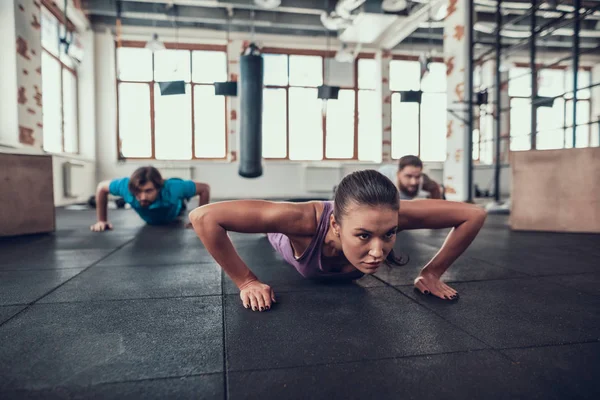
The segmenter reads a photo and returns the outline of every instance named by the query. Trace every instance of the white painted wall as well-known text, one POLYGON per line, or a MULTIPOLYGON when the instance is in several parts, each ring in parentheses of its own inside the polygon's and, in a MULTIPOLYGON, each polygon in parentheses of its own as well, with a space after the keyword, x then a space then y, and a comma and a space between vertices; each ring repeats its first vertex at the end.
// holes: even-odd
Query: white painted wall
POLYGON ((80 155, 54 154, 53 159, 54 199, 56 207, 71 204, 85 202, 90 195, 94 194, 96 185, 96 116, 95 61, 95 46, 94 33, 91 29, 80 33, 80 39, 84 52, 83 59, 77 68, 78 80, 78 106, 80 155), (72 184, 76 187, 75 193, 80 194, 76 197, 66 197, 64 193, 63 166, 67 161, 81 166, 73 176, 72 184))
POLYGON ((91 160, 87 160, 80 157, 64 155, 53 155, 53 182, 54 202, 55 206, 63 206, 71 204, 86 202, 90 195, 94 193, 96 185, 95 180, 95 162, 91 160), (66 163, 72 163, 80 166, 75 173, 71 175, 72 179, 73 191, 78 195, 75 197, 67 197, 64 192, 63 165, 66 163))

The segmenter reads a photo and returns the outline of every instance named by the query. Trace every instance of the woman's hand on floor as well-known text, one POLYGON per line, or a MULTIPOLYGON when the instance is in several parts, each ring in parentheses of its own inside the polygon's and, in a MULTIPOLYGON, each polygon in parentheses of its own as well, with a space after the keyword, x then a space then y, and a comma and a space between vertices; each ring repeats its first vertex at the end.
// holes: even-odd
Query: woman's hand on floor
POLYGON ((271 287, 257 280, 254 280, 243 285, 240 289, 240 297, 245 308, 250 308, 254 311, 265 311, 271 309, 271 304, 276 302, 274 293, 271 287))

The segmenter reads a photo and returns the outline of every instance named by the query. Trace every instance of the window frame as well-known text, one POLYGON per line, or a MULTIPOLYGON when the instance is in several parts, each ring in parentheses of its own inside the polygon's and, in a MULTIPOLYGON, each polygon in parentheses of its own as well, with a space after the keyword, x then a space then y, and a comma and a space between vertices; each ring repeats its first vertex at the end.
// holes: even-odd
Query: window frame
MULTIPOLYGON (((375 54, 365 53, 359 53, 353 62, 353 86, 340 86, 340 90, 354 90, 354 112, 353 153, 352 157, 343 158, 335 157, 327 157, 327 113, 321 115, 322 125, 322 136, 323 152, 321 160, 290 160, 290 153, 289 90, 291 88, 308 88, 313 89, 317 87, 308 86, 290 85, 289 80, 289 74, 290 70, 289 57, 293 55, 318 56, 322 57, 321 70, 324 84, 325 82, 325 74, 326 60, 329 58, 334 59, 336 52, 323 50, 291 49, 287 49, 276 47, 264 47, 261 52, 263 54, 284 55, 288 56, 287 68, 288 70, 288 81, 286 85, 263 85, 263 89, 284 89, 286 94, 286 157, 263 157, 265 160, 272 161, 312 162, 327 161, 359 161, 358 156, 358 94, 359 90, 358 85, 358 61, 363 58, 372 59, 375 54)), ((360 89, 363 90, 371 90, 369 89, 360 89)))
MULTIPOLYGON (((563 133, 563 147, 558 149, 569 149, 573 147, 567 147, 567 129, 572 131, 573 127, 571 123, 566 121, 567 107, 569 102, 571 102, 571 107, 573 98, 567 98, 566 95, 567 92, 563 92, 562 94, 554 99, 563 98, 563 126, 558 127, 554 130, 558 130, 562 129, 563 133)), ((589 106, 588 124, 577 124, 576 127, 585 126, 590 126, 588 134, 588 143, 591 143, 593 129, 591 129, 591 125, 594 121, 592 119, 593 108, 592 95, 590 98, 584 99, 578 98, 576 103, 583 102, 587 102, 589 106)), ((529 96, 509 96, 509 109, 507 110, 510 116, 512 99, 526 99, 531 100, 531 95, 529 96)), ((560 70, 566 73, 564 77, 566 84, 567 78, 566 72, 571 67, 565 66, 553 66, 553 67, 543 69, 560 70)), ((508 140, 509 138, 509 153, 513 151, 522 151, 520 150, 510 150, 510 144, 512 140, 512 130, 509 117, 508 121, 509 131, 508 140)), ((539 82, 540 76, 540 68, 544 67, 541 63, 536 66, 537 79, 539 82)), ((515 63, 515 66, 519 68, 529 68, 530 64, 520 63, 515 63)), ((591 67, 583 66, 578 70, 586 72, 591 74, 591 67)), ((547 131, 540 131, 536 125, 536 136, 541 132, 549 132, 547 131)), ((538 150, 536 145, 536 149, 529 149, 529 151, 538 150)), ((530 143, 532 132, 530 132, 530 143)), ((495 138, 491 141, 494 142, 495 138)), ((528 75, 530 78, 531 74, 528 75)))
MULTIPOLYGON (((417 135, 418 151, 417 157, 421 158, 421 147, 422 125, 421 121, 422 111, 422 101, 418 103, 418 115, 417 119, 418 129, 417 135)), ((390 62, 395 61, 419 61, 419 56, 393 54, 390 62)), ((432 57, 431 62, 445 64, 443 57, 432 57)), ((394 94, 401 96, 401 90, 392 90, 390 87, 390 102, 394 94)), ((443 94, 448 95, 447 87, 445 91, 433 91, 423 92, 421 93, 443 94)), ((392 108, 390 106, 390 120, 394 119, 392 108)), ((423 79, 421 79, 419 83, 419 90, 422 90, 422 85, 423 79)), ((391 135, 391 140, 393 143, 394 137, 394 133, 392 128, 391 135)), ((399 160, 399 158, 394 158, 390 152, 390 158, 393 160, 399 160)), ((440 160, 438 161, 427 161, 430 162, 444 162, 444 160, 440 160)))
MULTIPOLYGON (((42 43, 41 51, 52 58, 60 64, 60 98, 61 120, 61 148, 60 153, 43 150, 48 153, 71 155, 81 155, 81 149, 80 122, 79 118, 80 114, 79 105, 79 77, 76 69, 67 65, 57 56, 45 48, 42 43), (65 151, 65 128, 64 95, 64 82, 63 75, 66 70, 75 77, 75 103, 76 125, 76 141, 77 145, 75 151, 65 151)), ((47 0, 42 0, 41 5, 45 10, 55 18, 59 27, 66 27, 68 32, 75 32, 76 30, 74 25, 71 21, 67 19, 65 24, 64 14, 59 11, 54 3, 47 0)), ((61 48, 59 44, 59 54, 61 54, 61 48)), ((43 125, 43 109, 42 111, 42 127, 43 125)), ((42 141, 42 149, 44 148, 43 139, 42 141)), ((43 78, 43 69, 42 71, 42 80, 43 78)), ((41 12, 45 12, 42 8, 41 12)))
MULTIPOLYGON (((156 159, 155 115, 155 103, 154 99, 156 82, 154 76, 154 56, 152 56, 152 68, 153 76, 151 81, 139 81, 121 80, 118 76, 118 65, 117 54, 119 48, 144 48, 147 43, 143 41, 127 40, 122 40, 121 42, 115 41, 114 52, 115 87, 116 91, 116 127, 117 139, 116 143, 117 159, 120 161, 133 160, 131 161, 150 160, 154 160, 162 162, 208 161, 219 161, 228 160, 229 156, 229 111, 230 107, 227 98, 224 103, 225 133, 225 153, 223 157, 197 157, 196 154, 194 89, 195 86, 215 86, 211 83, 205 83, 193 82, 192 75, 190 75, 191 108, 191 125, 192 133, 191 144, 192 158, 183 160, 163 159, 156 159), (148 85, 150 92, 150 127, 151 153, 150 157, 126 157, 121 154, 121 146, 119 104, 119 97, 118 93, 120 83, 128 83, 144 85, 148 85)), ((168 43, 164 43, 166 49, 173 50, 206 51, 218 51, 223 52, 227 55, 227 49, 225 45, 198 44, 182 43, 168 43)), ((190 69, 192 62, 190 53, 190 69)))

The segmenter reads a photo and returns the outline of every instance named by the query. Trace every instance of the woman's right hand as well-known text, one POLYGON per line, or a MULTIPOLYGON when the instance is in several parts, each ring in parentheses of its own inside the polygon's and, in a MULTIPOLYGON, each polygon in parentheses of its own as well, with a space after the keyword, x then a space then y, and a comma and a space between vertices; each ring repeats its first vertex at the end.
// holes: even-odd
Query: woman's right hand
POLYGON ((240 288, 240 297, 245 308, 250 308, 254 311, 265 311, 271 309, 271 304, 276 302, 274 293, 270 286, 264 284, 257 280, 255 280, 244 284, 240 288))

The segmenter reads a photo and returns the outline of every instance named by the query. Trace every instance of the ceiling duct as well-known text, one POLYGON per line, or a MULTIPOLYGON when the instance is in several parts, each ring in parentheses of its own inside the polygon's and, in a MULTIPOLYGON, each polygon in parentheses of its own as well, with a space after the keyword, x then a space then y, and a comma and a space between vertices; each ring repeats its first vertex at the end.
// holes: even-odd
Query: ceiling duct
MULTIPOLYGON (((351 20, 351 24, 343 30, 339 37, 341 41, 351 43, 371 44, 376 43, 385 31, 404 17, 388 13, 383 8, 383 2, 380 0, 343 0, 336 5, 336 13, 343 18, 351 20)), ((388 8, 396 5, 389 1, 387 5, 388 8)))
POLYGON ((258 6, 262 8, 271 10, 275 9, 281 5, 281 0, 254 0, 254 3, 258 6))

